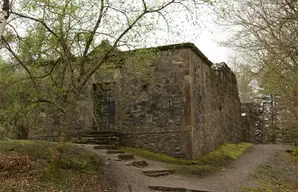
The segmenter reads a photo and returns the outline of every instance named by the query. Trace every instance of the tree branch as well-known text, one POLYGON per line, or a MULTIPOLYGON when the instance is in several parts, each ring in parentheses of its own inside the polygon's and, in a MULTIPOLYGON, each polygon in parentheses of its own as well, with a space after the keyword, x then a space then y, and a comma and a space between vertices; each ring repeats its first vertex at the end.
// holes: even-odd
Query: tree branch
POLYGON ((146 0, 142 0, 143 5, 145 13, 147 10, 147 5, 145 1, 146 0))
POLYGON ((28 16, 18 13, 14 12, 11 13, 20 17, 25 18, 32 20, 41 24, 53 35, 59 40, 57 41, 61 41, 58 35, 52 30, 51 29, 44 21, 28 16))
POLYGON ((128 26, 118 37, 115 41, 110 49, 104 53, 104 54, 94 67, 89 70, 82 78, 82 80, 78 86, 78 89, 81 90, 94 73, 99 69, 102 64, 109 56, 116 47, 121 40, 136 24, 138 22, 147 14, 150 13, 157 13, 162 10, 166 8, 170 5, 176 2, 174 1, 176 0, 171 0, 171 1, 163 5, 159 8, 151 10, 145 10, 130 24, 128 26))
POLYGON ((89 70, 85 76, 84 76, 82 81, 79 85, 78 88, 80 91, 83 87, 94 73, 102 64, 108 57, 111 52, 115 49, 118 43, 127 32, 143 17, 147 12, 144 12, 138 16, 127 28, 123 31, 115 41, 112 47, 107 51, 105 53, 93 68, 89 70))
POLYGON ((37 98, 39 99, 31 103, 33 104, 40 103, 47 103, 52 105, 58 108, 61 112, 66 113, 65 109, 56 103, 52 101, 42 98, 37 98))
MULTIPOLYGON (((91 33, 89 38, 88 39, 84 50, 83 55, 82 57, 79 66, 80 64, 80 77, 82 77, 85 72, 84 66, 85 64, 85 59, 87 55, 91 44, 93 40, 97 30, 101 22, 104 15, 104 0, 101 0, 101 4, 100 11, 98 18, 94 27, 91 33)), ((80 81, 80 78, 79 79, 80 81)))
POLYGON ((33 75, 29 69, 21 60, 17 55, 12 49, 11 47, 4 37, 2 37, 2 41, 6 44, 7 51, 8 50, 18 62, 25 70, 29 76, 29 77, 31 80, 35 89, 36 89, 37 95, 39 95, 39 89, 37 84, 33 76, 33 75))

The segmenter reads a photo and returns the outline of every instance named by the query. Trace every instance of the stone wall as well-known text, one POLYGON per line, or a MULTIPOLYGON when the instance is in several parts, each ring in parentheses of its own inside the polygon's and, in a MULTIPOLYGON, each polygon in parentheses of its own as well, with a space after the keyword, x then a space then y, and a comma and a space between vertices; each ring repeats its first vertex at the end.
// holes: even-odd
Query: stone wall
POLYGON ((178 130, 161 131, 159 132, 150 130, 149 129, 147 133, 145 129, 139 132, 126 132, 121 135, 121 144, 124 146, 137 148, 146 149, 158 153, 162 153, 171 156, 181 158, 192 159, 192 143, 191 130, 184 128, 186 130, 176 131, 178 130))
POLYGON ((192 153, 191 130, 186 123, 187 112, 186 110, 185 87, 184 70, 186 50, 160 50, 156 55, 153 62, 148 60, 151 64, 151 70, 147 71, 147 80, 135 78, 130 78, 135 75, 130 71, 131 61, 129 58, 121 70, 122 77, 121 82, 121 96, 119 100, 121 107, 119 120, 121 125, 120 130, 123 134, 122 137, 122 144, 129 147, 135 147, 149 149, 150 151, 162 153, 172 156, 187 158, 192 158, 192 153))
POLYGON ((241 123, 243 131, 243 140, 247 142, 256 143, 265 143, 266 137, 266 131, 263 129, 266 129, 264 118, 264 103, 262 102, 257 102, 256 101, 252 102, 242 103, 241 108, 241 117, 242 122, 241 123))
POLYGON ((125 146, 147 149, 154 152, 163 153, 171 156, 192 159, 196 158, 214 149, 224 142, 237 142, 242 139, 242 135, 240 115, 240 103, 238 93, 236 78, 226 64, 220 64, 214 65, 192 44, 181 44, 179 45, 165 46, 154 49, 148 49, 148 53, 144 54, 139 51, 128 52, 124 53, 124 62, 115 70, 98 72, 94 78, 94 82, 115 82, 116 86, 116 90, 115 94, 116 100, 116 128, 121 134, 121 144, 125 146))
POLYGON ((241 141, 242 135, 240 113, 240 102, 238 94, 237 84, 235 76, 225 63, 212 65, 207 59, 203 59, 196 55, 192 56, 194 78, 193 89, 194 100, 193 100, 195 108, 194 113, 195 119, 193 137, 194 159, 214 149, 224 143, 233 143, 241 141))

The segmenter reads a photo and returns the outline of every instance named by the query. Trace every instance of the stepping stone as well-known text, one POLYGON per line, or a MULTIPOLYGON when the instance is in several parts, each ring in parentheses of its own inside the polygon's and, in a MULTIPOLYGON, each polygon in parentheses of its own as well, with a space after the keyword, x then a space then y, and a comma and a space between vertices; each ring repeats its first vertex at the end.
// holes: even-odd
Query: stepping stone
POLYGON ((107 150, 107 153, 110 154, 118 154, 119 153, 124 154, 125 152, 126 151, 118 150, 107 150))
POLYGON ((132 154, 119 154, 118 157, 119 159, 124 160, 130 160, 134 159, 134 155, 132 154))
POLYGON ((131 164, 136 167, 141 168, 143 168, 149 165, 148 164, 146 161, 142 160, 140 161, 133 161, 131 164))
POLYGON ((109 149, 116 149, 116 146, 114 145, 96 145, 98 146, 94 146, 94 149, 100 150, 109 149))
POLYGON ((187 189, 185 188, 176 188, 170 187, 156 186, 149 186, 149 189, 153 190, 162 191, 177 192, 187 192, 187 189))
POLYGON ((212 191, 198 190, 194 190, 183 188, 170 187, 158 186, 147 186, 150 188, 148 189, 160 191, 176 192, 210 192, 212 191))
POLYGON ((170 174, 174 172, 173 170, 166 169, 164 170, 149 170, 143 171, 143 174, 150 177, 154 177, 165 176, 170 174))

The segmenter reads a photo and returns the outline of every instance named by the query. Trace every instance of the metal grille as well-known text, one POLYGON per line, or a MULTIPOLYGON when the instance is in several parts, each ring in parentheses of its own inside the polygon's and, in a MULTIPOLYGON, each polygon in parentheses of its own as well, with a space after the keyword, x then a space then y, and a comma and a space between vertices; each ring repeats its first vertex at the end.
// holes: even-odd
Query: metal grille
POLYGON ((93 84, 94 96, 94 109, 95 115, 94 128, 100 130, 110 130, 114 129, 115 123, 115 103, 116 105, 115 98, 115 92, 114 94, 115 87, 115 83, 101 83, 99 84, 93 84))

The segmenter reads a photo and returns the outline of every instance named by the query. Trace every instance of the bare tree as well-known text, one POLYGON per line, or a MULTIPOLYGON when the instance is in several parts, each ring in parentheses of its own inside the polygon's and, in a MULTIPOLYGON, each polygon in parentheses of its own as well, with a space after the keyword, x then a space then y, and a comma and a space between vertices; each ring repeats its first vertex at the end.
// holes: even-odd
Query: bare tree
MULTIPOLYGON (((59 150, 64 144, 67 131, 71 129, 74 120, 73 113, 75 110, 76 103, 86 90, 86 86, 94 74, 101 68, 109 63, 121 47, 131 48, 132 45, 140 39, 144 38, 158 27, 158 22, 163 21, 170 29, 171 23, 176 20, 173 16, 177 12, 184 11, 195 18, 199 6, 204 4, 210 5, 212 1, 204 0, 173 0, 151 1, 141 0, 137 1, 127 0, 129 1, 103 0, 98 1, 92 0, 82 0, 42 1, 36 1, 15 1, 19 4, 13 7, 11 14, 12 19, 9 26, 7 35, 3 39, 4 44, 11 57, 10 61, 18 66, 20 71, 26 73, 32 85, 33 91, 30 92, 31 104, 42 103, 55 107, 56 113, 59 118, 60 142, 59 150), (110 43, 106 43, 105 39, 108 39, 110 43)), ((61 155, 60 150, 55 161, 58 162, 61 155)), ((9 16, 7 13, 5 19, 9 16)))
POLYGON ((241 52, 243 57, 252 65, 256 66, 255 74, 258 79, 259 84, 263 89, 263 93, 278 96, 276 100, 277 104, 282 104, 283 112, 287 113, 292 118, 291 122, 296 121, 296 126, 298 123, 298 104, 297 99, 298 91, 297 87, 298 83, 298 30, 298 4, 297 0, 250 0, 238 1, 236 0, 232 2, 226 2, 224 5, 226 11, 224 15, 221 15, 224 25, 229 26, 231 30, 231 38, 225 43, 241 52))

